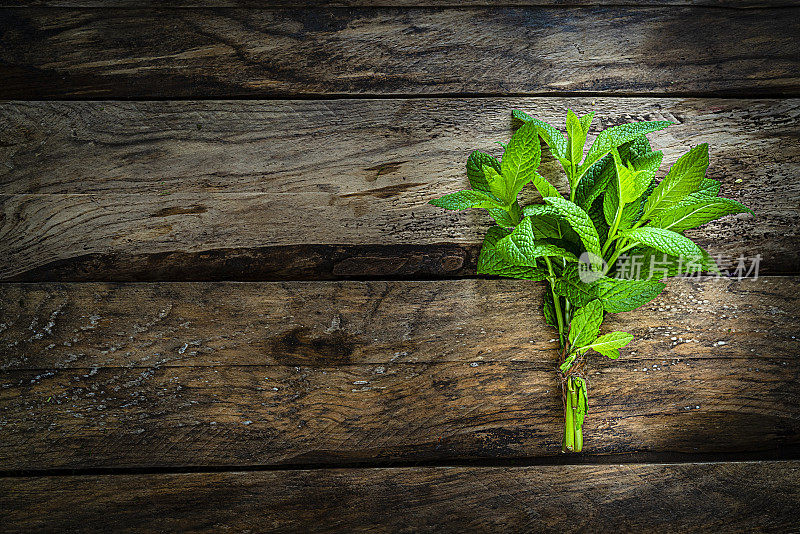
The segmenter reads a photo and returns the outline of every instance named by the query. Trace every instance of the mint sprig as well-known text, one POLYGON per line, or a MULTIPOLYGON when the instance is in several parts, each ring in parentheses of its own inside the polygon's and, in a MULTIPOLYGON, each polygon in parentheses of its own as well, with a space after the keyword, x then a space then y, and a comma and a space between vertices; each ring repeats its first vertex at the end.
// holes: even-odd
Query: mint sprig
POLYGON ((568 109, 566 120, 566 135, 554 127, 517 109, 511 115, 522 124, 504 147, 502 158, 474 150, 468 157, 466 168, 471 189, 455 192, 429 202, 448 210, 485 209, 498 225, 489 227, 478 260, 478 274, 547 282, 548 289, 543 308, 545 321, 557 330, 560 344, 560 371, 565 412, 564 452, 581 452, 583 445, 582 423, 588 410, 587 383, 584 371, 588 355, 593 352, 614 360, 621 356, 619 350, 631 342, 634 336, 622 330, 600 334, 605 313, 622 313, 636 309, 658 296, 665 286, 660 278, 691 272, 690 268, 713 272, 718 270, 713 259, 682 232, 727 215, 753 211, 733 200, 719 197, 720 183, 705 176, 709 163, 708 144, 698 145, 679 158, 660 181, 655 178, 664 154, 652 150, 646 134, 668 127, 671 122, 657 121, 622 124, 599 132, 587 152, 584 151, 594 113, 581 117, 568 109), (568 198, 563 197, 550 181, 538 173, 543 141, 563 167, 570 189, 568 198), (641 268, 635 277, 624 278, 618 261, 625 253, 641 256, 641 268), (542 195, 543 203, 521 206, 517 196, 529 183, 542 195))

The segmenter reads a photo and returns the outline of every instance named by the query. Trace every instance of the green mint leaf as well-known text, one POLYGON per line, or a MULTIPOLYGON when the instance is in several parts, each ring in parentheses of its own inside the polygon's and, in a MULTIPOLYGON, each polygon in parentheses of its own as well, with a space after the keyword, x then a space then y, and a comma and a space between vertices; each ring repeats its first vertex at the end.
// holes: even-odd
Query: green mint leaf
POLYGON ((544 300, 543 308, 543 312, 545 319, 546 323, 553 327, 558 328, 555 306, 553 299, 546 297, 544 300))
POLYGON ((614 331, 599 337, 590 345, 584 348, 593 350, 611 359, 617 359, 619 356, 619 349, 625 346, 633 340, 633 336, 626 332, 618 331, 614 331))
POLYGON ((629 251, 627 261, 637 264, 635 269, 628 268, 618 273, 626 277, 632 276, 636 279, 643 280, 660 280, 667 277, 688 274, 695 274, 701 272, 718 272, 718 268, 713 258, 705 251, 701 249, 702 255, 688 258, 672 256, 651 247, 639 247, 629 251))
POLYGON ((541 175, 535 172, 531 182, 543 198, 554 197, 563 198, 554 186, 541 175))
POLYGON ((583 158, 583 150, 585 145, 588 129, 584 131, 582 122, 572 110, 567 110, 566 127, 568 135, 568 151, 567 158, 573 165, 577 167, 583 158))
POLYGON ((517 199, 509 200, 506 197, 507 193, 506 182, 500 173, 499 173, 492 167, 486 164, 482 169, 488 183, 489 191, 492 195, 500 200, 503 205, 509 205, 517 199))
POLYGON ((567 156, 567 142, 562 133, 552 126, 538 119, 532 117, 519 110, 512 110, 512 117, 523 122, 534 124, 539 134, 548 146, 555 157, 559 158, 563 158, 567 156))
POLYGON ((501 207, 501 203, 497 198, 486 192, 470 190, 465 190, 445 195, 439 198, 429 201, 430 204, 439 207, 450 210, 461 210, 471 208, 497 208, 501 207))
POLYGON ((708 144, 702 144, 693 148, 687 153, 680 157, 670 169, 665 177, 647 200, 644 211, 644 217, 653 217, 674 206, 688 195, 698 191, 709 163, 708 156, 708 144))
POLYGON ((533 234, 538 239, 565 239, 577 243, 579 238, 555 208, 548 205, 535 204, 526 206, 522 210, 524 217, 530 217, 533 234))
POLYGON ((579 279, 569 279, 561 278, 555 281, 554 290, 557 294, 566 298, 571 304, 577 308, 581 308, 585 306, 591 301, 597 299, 597 293, 595 284, 588 284, 583 282, 579 279))
POLYGON ((536 126, 531 123, 526 123, 513 134, 501 161, 501 172, 505 185, 505 194, 499 197, 509 204, 516 200, 516 196, 527 183, 534 179, 541 159, 541 147, 536 126))
POLYGON ((494 156, 475 150, 468 157, 466 166, 467 174, 472 189, 489 192, 489 186, 488 181, 483 171, 483 166, 489 166, 499 173, 501 168, 500 163, 494 156))
POLYGON ((645 154, 638 158, 631 160, 631 163, 635 171, 640 174, 638 179, 637 188, 639 191, 639 195, 646 190, 655 178, 657 172, 660 167, 663 160, 663 152, 658 151, 645 154))
POLYGON ((720 192, 720 184, 718 181, 707 178, 702 179, 699 190, 686 196, 678 203, 675 206, 689 205, 701 202, 708 202, 717 198, 720 192))
POLYGON ((663 129, 673 123, 666 121, 650 121, 645 122, 622 124, 603 131, 599 134, 590 148, 583 163, 580 168, 578 175, 582 176, 588 169, 592 165, 614 149, 625 143, 629 142, 645 134, 663 129))
POLYGON ((618 279, 605 277, 598 280, 593 283, 595 293, 601 301, 606 312, 613 313, 618 313, 632 311, 650 301, 660 294, 666 286, 662 282, 654 280, 618 279))
MULTIPOLYGON (((605 156, 589 168, 579 182, 576 189, 575 202, 584 209, 588 209, 597 197, 605 191, 615 171, 615 165, 611 154, 605 156)), ((618 150, 623 161, 632 161, 637 170, 644 170, 651 154, 662 154, 653 152, 646 137, 642 135, 627 143, 620 146, 618 150)))
POLYGON ((583 307, 575 311, 570 326, 568 339, 572 346, 578 348, 588 345, 596 339, 599 333, 599 329, 603 319, 603 306, 599 300, 592 300, 583 307))
POLYGON ((499 226, 507 228, 516 226, 520 221, 522 217, 522 210, 518 202, 515 201, 508 209, 496 208, 487 209, 490 215, 499 226))
POLYGON ((496 248, 511 264, 523 266, 536 267, 538 258, 547 257, 557 257, 566 259, 570 261, 577 261, 576 257, 569 252, 557 246, 535 238, 530 218, 525 217, 511 234, 497 241, 496 248))
POLYGON ((601 242, 605 242, 607 240, 610 226, 606 221, 604 217, 604 206, 603 197, 601 196, 594 201, 588 211, 588 213, 598 233, 601 242))
POLYGON ((502 276, 512 278, 540 281, 546 279, 549 273, 543 269, 513 265, 501 254, 497 250, 496 246, 498 241, 511 233, 509 230, 495 226, 489 228, 485 237, 481 251, 478 258, 477 273, 481 274, 502 276))
POLYGON ((619 200, 623 206, 635 200, 643 192, 647 185, 646 183, 639 190, 639 185, 641 181, 639 178, 640 173, 636 172, 634 169, 624 165, 618 152, 615 148, 612 152, 615 165, 617 181, 616 179, 617 190, 619 194, 619 200))
POLYGON ((602 267, 602 260, 599 236, 589 215, 577 205, 570 201, 562 198, 544 198, 545 202, 557 209, 559 214, 565 219, 572 228, 580 237, 586 250, 589 254, 589 258, 593 266, 598 267, 602 267))
POLYGON ((663 157, 662 152, 651 152, 640 157, 627 166, 622 168, 621 159, 612 152, 617 173, 617 180, 609 180, 603 206, 605 219, 610 225, 616 215, 620 200, 618 192, 623 182, 627 197, 623 199, 624 206, 618 229, 624 230, 630 227, 641 218, 646 200, 653 192, 657 184, 654 177, 663 157))
POLYGON ((680 205, 662 212, 650 221, 651 226, 679 232, 696 227, 726 215, 748 212, 752 214, 752 210, 736 201, 725 198, 714 197, 713 199, 700 201, 692 204, 680 205))
POLYGON ((613 163, 610 157, 608 156, 591 166, 578 184, 575 190, 575 203, 587 211, 594 201, 597 198, 605 191, 610 180, 613 174, 613 163))
POLYGON ((708 178, 702 178, 698 193, 705 194, 709 196, 718 196, 720 192, 720 182, 716 180, 708 178))
POLYGON ((632 230, 626 231, 622 235, 632 242, 638 242, 654 248, 672 256, 688 258, 699 257, 703 255, 702 249, 689 239, 681 234, 666 229, 650 227, 643 227, 632 230))
MULTIPOLYGON (((580 121, 583 132, 587 133, 591 125, 594 115, 594 110, 580 118, 580 121)), ((585 139, 584 142, 585 145, 585 139)))

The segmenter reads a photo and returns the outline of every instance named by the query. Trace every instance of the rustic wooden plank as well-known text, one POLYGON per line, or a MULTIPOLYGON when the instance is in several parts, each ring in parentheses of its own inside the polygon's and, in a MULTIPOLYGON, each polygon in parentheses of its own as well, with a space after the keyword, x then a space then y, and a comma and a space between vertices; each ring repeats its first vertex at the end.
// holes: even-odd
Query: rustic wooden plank
MULTIPOLYGON (((567 106, 582 112, 597 110, 597 128, 638 120, 670 119, 677 125, 651 136, 654 146, 665 151, 665 168, 691 146, 708 141, 712 147, 710 176, 722 180, 724 194, 749 204, 758 217, 731 217, 692 234, 713 252, 730 256, 762 254, 764 273, 793 273, 799 270, 800 152, 797 143, 800 100, 641 99, 637 98, 524 98, 518 99, 456 99, 203 102, 13 102, 0 105, 0 120, 12 125, 0 133, 0 153, 5 161, 0 178, 0 235, 8 251, 0 260, 0 278, 22 280, 174 280, 330 278, 375 276, 414 277, 471 275, 488 218, 477 212, 455 216, 425 205, 428 199, 465 186, 464 160, 471 149, 500 150, 494 143, 511 135, 510 108, 519 107, 560 125, 567 106)), ((556 163, 548 157, 541 172, 560 177, 556 163)))
MULTIPOLYGON (((552 334, 541 327, 537 291, 529 298, 518 283, 506 281, 456 281, 419 283, 255 284, 173 284, 114 286, 91 284, 64 287, 4 286, 5 369, 0 388, 0 417, 4 438, 0 444, 0 469, 221 465, 231 466, 400 460, 406 461, 551 456, 560 454, 561 401, 556 376, 552 334)), ((797 279, 762 279, 748 282, 673 281, 666 297, 638 312, 612 317, 606 329, 627 328, 638 338, 630 351, 617 361, 593 358, 589 369, 591 414, 585 425, 588 454, 753 452, 800 446, 800 364, 797 360, 797 279)))
POLYGON ((752 10, 724 10, 666 6, 662 8, 612 7, 550 9, 546 7, 395 10, 391 9, 209 10, 50 9, 42 8, 5 9, 0 16, 0 74, 4 78, 0 98, 150 98, 314 95, 489 94, 560 92, 646 93, 742 95, 797 95, 799 90, 800 8, 752 10))
MULTIPOLYGON (((417 282, 290 282, 284 283, 0 284, 0 370, 41 370, 102 367, 176 367, 245 365, 329 366, 359 364, 466 362, 549 362, 555 358, 556 337, 541 317, 542 283, 513 280, 461 280, 417 282)), ((800 278, 763 277, 756 280, 670 279, 666 290, 655 300, 636 311, 607 317, 606 327, 630 330, 637 341, 625 361, 692 358, 793 359, 798 347, 796 342, 800 278)))
MULTIPOLYGON (((387 196, 413 183, 437 193, 466 185, 465 158, 474 148, 499 155, 503 152, 496 141, 507 141, 513 132, 511 110, 518 107, 562 129, 568 107, 581 114, 593 111, 597 114, 588 138, 590 143, 601 129, 629 122, 652 120, 669 120, 675 124, 664 131, 648 134, 654 147, 665 152, 664 170, 690 147, 706 141, 711 147, 710 175, 724 182, 725 191, 745 197, 757 188, 792 185, 800 168, 800 149, 794 141, 800 134, 800 99, 749 99, 536 97, 532 98, 456 98, 241 101, 54 102, 20 101, 0 102, 0 122, 9 126, 0 131, 0 192, 7 194, 44 193, 156 193, 166 196, 175 192, 356 193, 379 189, 387 196)), ((546 155, 541 172, 549 177, 561 176, 559 164, 546 155)))
POLYGON ((745 532, 764 531, 791 532, 797 528, 796 509, 800 501, 800 468, 796 461, 762 462, 566 466, 351 469, 295 471, 8 478, 0 480, 6 511, 3 528, 10 532, 51 531, 194 532, 239 531, 280 532, 523 532, 745 532))
MULTIPOLYGON (((494 7, 498 4, 489 0, 306 0, 301 1, 287 0, 271 0, 267 1, 249 0, 1 0, 0 7, 46 7, 111 8, 170 8, 174 7, 241 8, 266 8, 361 7, 415 8, 426 7, 440 8, 445 7, 494 7)), ((792 7, 797 4, 791 0, 568 0, 504 0, 502 5, 508 7, 548 6, 561 7, 588 6, 702 6, 735 8, 792 7)))
MULTIPOLYGON (((426 204, 435 195, 421 188, 383 199, 367 192, 360 197, 322 193, 274 194, 251 193, 239 194, 207 193, 159 195, 22 195, 0 196, 0 237, 5 241, 6 253, 0 260, 0 278, 25 280, 29 270, 33 279, 46 278, 40 273, 57 272, 60 265, 66 263, 71 274, 85 267, 89 271, 77 279, 96 279, 90 265, 95 261, 119 262, 112 255, 134 256, 140 265, 149 261, 149 255, 161 255, 160 260, 169 265, 167 254, 176 251, 190 253, 174 257, 196 263, 191 269, 202 271, 197 265, 207 250, 273 247, 295 244, 346 244, 354 242, 383 242, 384 249, 396 245, 430 245, 440 243, 476 246, 461 253, 461 258, 474 255, 490 221, 487 215, 476 210, 453 213, 426 204)), ((769 220, 753 219, 748 215, 733 216, 687 233, 713 255, 721 255, 725 266, 740 256, 762 255, 762 273, 798 272, 798 227, 791 224, 798 217, 796 208, 780 209, 767 194, 744 201, 758 213, 769 214, 769 220)), ((397 269, 395 261, 409 262, 414 256, 407 247, 390 256, 384 271, 389 275, 397 269)), ((443 258, 440 273, 465 272, 458 252, 452 262, 443 258)), ((384 266, 374 264, 349 270, 373 275, 384 266)), ((298 272, 306 267, 303 256, 295 259, 298 272)), ((260 272, 268 275, 272 267, 263 265, 260 272)), ((265 256, 276 254, 272 248, 266 248, 265 256)), ((355 261, 369 262, 369 254, 355 261)))
MULTIPOLYGON (((0 445, 0 469, 29 469, 118 467, 251 466, 406 461, 486 460, 560 456, 563 421, 560 388, 551 363, 449 363, 322 367, 249 366, 150 368, 113 368, 3 372, 0 402, 4 438, 0 445)), ((797 451, 800 440, 798 365, 793 361, 724 358, 671 360, 662 358, 615 364, 598 361, 590 385, 590 413, 584 424, 585 454, 766 453, 783 448, 797 451)))

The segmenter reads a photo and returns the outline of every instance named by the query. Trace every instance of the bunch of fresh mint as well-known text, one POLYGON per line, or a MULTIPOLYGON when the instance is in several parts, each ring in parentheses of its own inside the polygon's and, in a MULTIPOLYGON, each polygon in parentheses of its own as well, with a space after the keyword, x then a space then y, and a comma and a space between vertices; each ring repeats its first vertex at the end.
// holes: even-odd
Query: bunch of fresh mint
POLYGON ((485 208, 497 224, 488 229, 478 261, 478 273, 547 282, 549 290, 544 303, 544 320, 557 329, 560 342, 560 370, 565 411, 564 452, 583 450, 582 426, 587 410, 587 383, 583 372, 584 356, 592 350, 611 359, 619 358, 619 350, 634 338, 629 333, 617 331, 599 335, 604 314, 631 311, 656 297, 665 287, 660 278, 696 272, 717 272, 715 261, 701 248, 684 235, 684 231, 726 215, 751 211, 734 200, 719 197, 720 182, 705 177, 709 161, 707 144, 701 144, 679 158, 659 183, 655 177, 664 155, 653 151, 645 134, 666 128, 671 122, 659 121, 622 124, 600 132, 585 155, 583 151, 594 112, 580 117, 568 109, 566 121, 567 137, 550 125, 515 109, 512 117, 521 124, 505 148, 501 159, 478 151, 471 152, 466 167, 471 189, 456 192, 431 201, 433 205, 452 210, 485 208), (537 171, 541 160, 540 138, 548 145, 551 154, 561 163, 569 183, 568 199, 537 171), (517 196, 528 182, 542 195, 544 203, 521 206, 517 196), (625 254, 639 258, 634 276, 622 276, 621 265, 625 254))

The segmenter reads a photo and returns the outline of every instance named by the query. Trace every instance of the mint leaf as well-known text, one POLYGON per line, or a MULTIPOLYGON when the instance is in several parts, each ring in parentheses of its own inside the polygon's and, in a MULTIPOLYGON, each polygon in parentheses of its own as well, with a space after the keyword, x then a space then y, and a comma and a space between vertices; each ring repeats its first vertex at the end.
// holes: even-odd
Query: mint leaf
POLYGON ((467 190, 461 191, 445 195, 442 197, 429 201, 430 204, 439 207, 450 210, 461 210, 471 208, 496 208, 501 207, 500 201, 492 195, 481 191, 467 190))
POLYGON ((598 233, 601 242, 606 242, 610 228, 610 226, 606 221, 604 217, 604 208, 603 197, 601 196, 594 201, 588 211, 588 213, 598 233))
POLYGON ((640 194, 651 184, 663 160, 663 151, 655 151, 644 155, 631 161, 632 166, 636 172, 641 173, 639 177, 640 181, 638 187, 640 194), (644 184, 643 188, 641 184, 644 184))
POLYGON ((589 254, 589 258, 594 267, 602 267, 602 258, 599 237, 592 221, 588 214, 577 205, 563 198, 544 198, 546 203, 556 208, 560 214, 580 237, 586 250, 589 254))
POLYGON ((511 264, 503 255, 498 252, 496 246, 498 241, 511 233, 509 230, 497 226, 489 228, 485 237, 481 251, 478 258, 477 273, 481 274, 502 276, 512 278, 524 279, 538 281, 546 279, 548 275, 547 271, 540 268, 519 266, 511 264))
POLYGON ((619 348, 622 348, 633 340, 633 336, 627 332, 615 331, 598 337, 591 345, 586 346, 585 349, 591 349, 611 359, 617 359, 619 356, 619 348))
POLYGON ((702 249, 686 237, 673 231, 660 228, 648 227, 643 227, 623 232, 624 237, 631 241, 638 242, 654 248, 672 256, 689 258, 692 257, 701 257, 703 253, 702 249))
POLYGON ((703 272, 718 272, 717 264, 707 252, 701 249, 702 255, 687 258, 672 256, 651 247, 639 247, 628 252, 628 259, 637 264, 636 273, 626 272, 618 273, 628 276, 635 273, 635 279, 644 280, 659 280, 666 277, 703 272))
POLYGON ((575 203, 587 211, 594 201, 597 198, 605 191, 608 183, 614 172, 612 158, 607 156, 590 167, 578 184, 575 190, 575 203))
POLYGON ((601 301, 606 312, 613 313, 618 313, 631 311, 652 300, 662 292, 666 285, 656 280, 646 280, 602 278, 593 283, 595 293, 601 301))
POLYGON ((535 178, 541 157, 541 147, 537 130, 535 125, 527 122, 514 133, 506 149, 501 162, 501 172, 505 187, 504 195, 498 196, 509 204, 515 200, 517 195, 526 184, 535 178))
MULTIPOLYGON (((601 193, 606 189, 615 173, 615 166, 612 155, 608 154, 589 168, 577 185, 575 197, 575 202, 584 209, 588 208, 601 193)), ((647 165, 652 154, 661 154, 661 152, 653 152, 646 137, 642 135, 627 143, 620 146, 618 151, 623 161, 632 161, 637 170, 649 170, 647 165)), ((655 169, 652 174, 655 175, 655 169)))
POLYGON ((535 204, 526 206, 522 210, 524 216, 530 218, 533 234, 538 239, 565 239, 577 243, 579 238, 566 221, 560 215, 557 209, 551 206, 535 204))
POLYGON ((637 198, 644 190, 647 184, 641 184, 640 173, 635 171, 635 169, 630 168, 623 163, 616 148, 611 152, 614 160, 617 180, 616 184, 622 206, 631 202, 637 198))
POLYGON ((517 199, 509 200, 506 198, 507 192, 506 182, 502 175, 489 165, 485 165, 482 169, 483 172, 489 187, 489 192, 498 199, 505 205, 509 205, 517 199))
POLYGON ((554 156, 558 158, 563 158, 567 156, 567 142, 562 133, 552 126, 547 123, 532 117, 519 110, 512 110, 512 117, 525 123, 531 123, 536 127, 538 134, 550 148, 554 156))
POLYGON ((719 195, 720 191, 720 182, 716 180, 708 178, 702 178, 698 193, 703 194, 714 197, 719 195))
POLYGON ((556 188, 541 175, 535 172, 531 182, 543 198, 554 197, 563 198, 556 188))
POLYGON ((662 212, 650 222, 651 226, 668 229, 678 233, 688 229, 696 227, 729 214, 751 212, 753 211, 738 202, 730 199, 716 197, 709 200, 703 200, 689 205, 680 205, 662 212))
POLYGON ((489 188, 488 181, 483 171, 483 166, 489 166, 499 173, 501 168, 500 163, 494 156, 475 150, 468 157, 466 166, 467 174, 472 189, 489 192, 489 188))
POLYGON ((582 122, 572 110, 567 110, 566 127, 569 139, 568 144, 568 152, 567 157, 573 165, 578 166, 583 158, 583 151, 587 137, 588 127, 585 130, 582 122))
POLYGON ((543 312, 546 322, 553 327, 558 328, 557 318, 555 308, 555 304, 552 298, 545 297, 543 307, 543 312))
POLYGON ((588 284, 583 282, 579 279, 570 279, 560 278, 555 281, 554 290, 558 295, 565 297, 574 306, 578 308, 584 307, 591 301, 597 299, 597 293, 595 284, 588 284))
POLYGON ((669 171, 664 179, 655 189, 647 201, 644 210, 644 217, 656 217, 662 212, 672 207, 690 194, 698 191, 709 163, 708 156, 708 144, 701 144, 679 158, 669 171))
POLYGON ((619 125, 603 131, 599 134, 590 148, 583 163, 580 168, 578 175, 583 176, 590 166, 599 160, 613 149, 642 135, 663 129, 673 123, 666 121, 651 121, 647 122, 631 123, 619 125))
POLYGON ((589 344, 595 340, 599 333, 599 329, 603 319, 603 307, 599 300, 593 300, 575 312, 570 325, 569 334, 569 342, 574 347, 583 347, 589 344))
POLYGON ((673 207, 675 207, 694 204, 702 202, 708 202, 716 199, 720 191, 720 183, 714 179, 704 178, 701 182, 699 190, 686 196, 673 207))
POLYGON ((569 252, 557 246, 535 238, 533 232, 530 218, 525 217, 511 234, 499 240, 496 245, 497 250, 511 263, 515 265, 537 267, 536 260, 543 257, 558 257, 573 261, 577 261, 576 257, 569 252))
POLYGON ((496 208, 488 209, 489 214, 499 226, 507 228, 516 226, 520 222, 522 215, 522 211, 519 203, 515 201, 508 209, 496 208))
MULTIPOLYGON (((593 118, 595 112, 593 111, 580 118, 580 121, 583 132, 588 132, 589 129, 592 122, 593 118)), ((586 143, 584 138, 584 142, 582 145, 586 143)))

